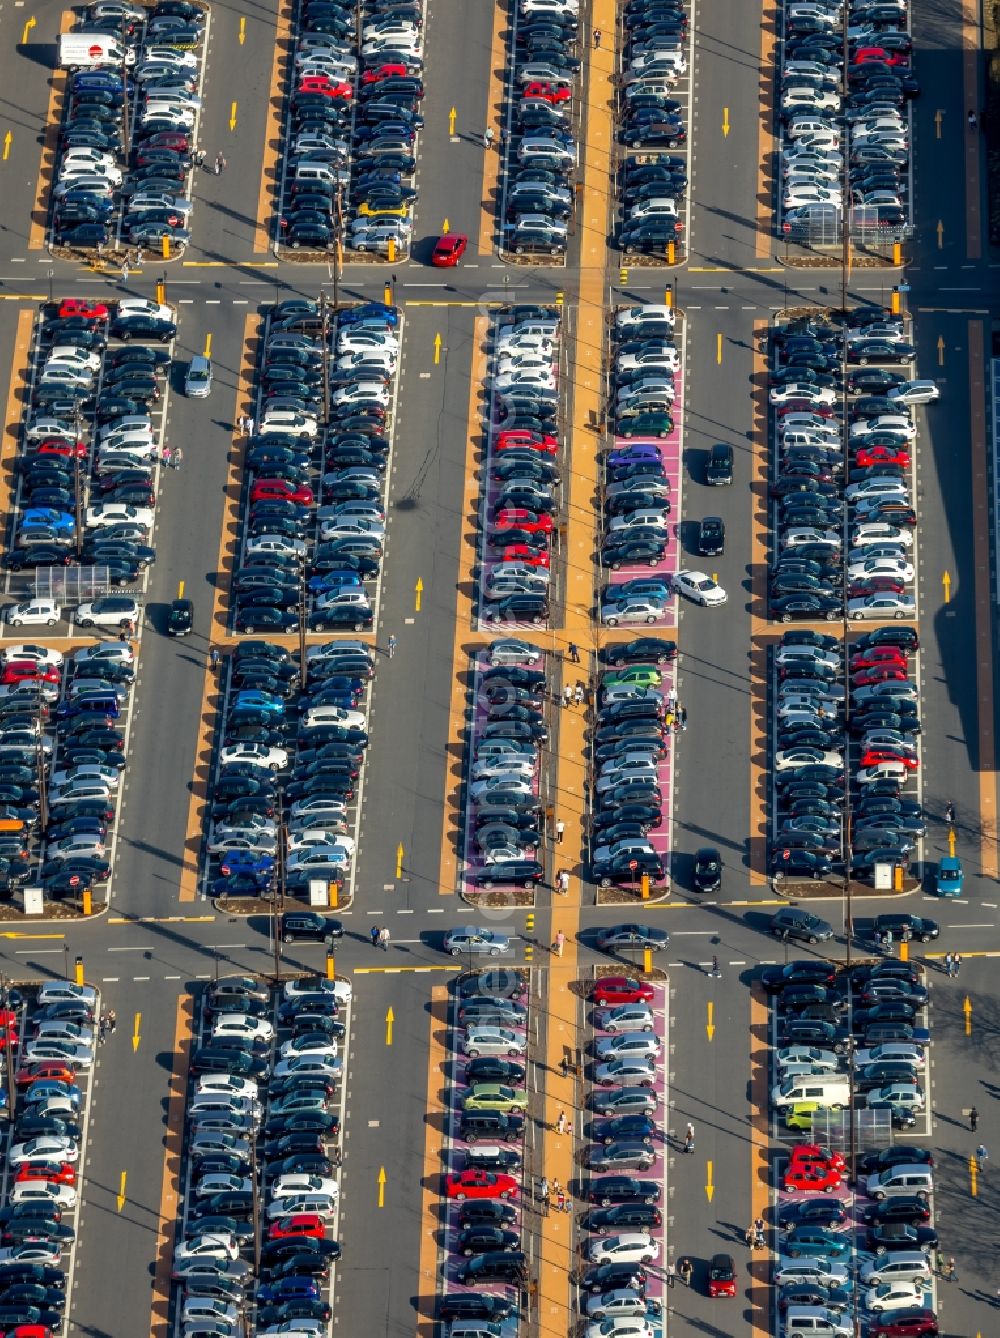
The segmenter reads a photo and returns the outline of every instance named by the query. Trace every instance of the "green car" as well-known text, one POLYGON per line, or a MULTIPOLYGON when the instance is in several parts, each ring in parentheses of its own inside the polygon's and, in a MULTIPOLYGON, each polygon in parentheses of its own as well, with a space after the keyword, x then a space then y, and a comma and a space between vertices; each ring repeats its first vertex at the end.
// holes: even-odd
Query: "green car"
POLYGON ((523 1114, 527 1107, 527 1096, 525 1090, 494 1083, 482 1083, 473 1085, 470 1094, 463 1101, 463 1111, 495 1111, 523 1114))
POLYGON ((619 416, 617 427, 617 434, 626 438, 637 436, 656 436, 664 438, 672 431, 674 426, 672 418, 666 412, 651 411, 626 418, 619 416))
POLYGON ((797 1102, 787 1109, 785 1117, 786 1128, 801 1130, 812 1131, 814 1114, 819 1108, 818 1102, 797 1102))
POLYGON ((619 685, 630 684, 653 688, 660 686, 663 677, 661 672, 657 669, 647 665, 635 665, 628 668, 607 673, 602 679, 602 688, 606 689, 619 685))

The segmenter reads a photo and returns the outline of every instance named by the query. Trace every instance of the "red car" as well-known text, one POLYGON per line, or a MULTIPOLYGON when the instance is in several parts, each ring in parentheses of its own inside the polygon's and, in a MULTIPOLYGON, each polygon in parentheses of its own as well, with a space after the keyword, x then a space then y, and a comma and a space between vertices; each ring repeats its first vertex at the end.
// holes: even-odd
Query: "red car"
POLYGON ((76 1181, 76 1171, 73 1165, 56 1163, 25 1163, 19 1167, 15 1179, 20 1182, 31 1181, 42 1181, 48 1183, 74 1185, 76 1181))
POLYGON ((44 440, 38 444, 30 454, 37 455, 56 455, 64 457, 70 457, 75 455, 80 458, 85 458, 88 453, 87 444, 81 441, 73 442, 58 438, 44 440))
POLYGON ((522 90, 522 98, 539 98, 553 104, 568 101, 572 96, 570 88, 541 81, 531 81, 522 90))
POLYGON ((467 1198, 490 1199, 498 1198, 505 1199, 516 1196, 518 1189, 518 1183, 511 1175, 483 1171, 475 1169, 468 1169, 463 1171, 449 1174, 446 1178, 446 1194, 448 1198, 462 1200, 467 1198))
POLYGON ((47 1325, 27 1323, 20 1324, 5 1332, 4 1338, 53 1338, 53 1332, 47 1325))
POLYGON ((808 401, 791 401, 779 407, 777 411, 778 419, 793 413, 806 412, 812 415, 831 419, 837 411, 831 406, 820 404, 813 404, 808 401))
POLYGON ((902 648, 890 645, 872 647, 866 651, 857 653, 852 656, 850 663, 851 672, 883 666, 890 666, 905 669, 907 665, 906 653, 902 648))
POLYGON ((24 681, 41 681, 58 684, 61 678, 60 671, 53 666, 47 666, 28 661, 14 661, 5 665, 0 676, 0 683, 7 684, 13 684, 24 681))
POLYGON ((874 1315, 869 1323, 868 1330, 869 1338, 936 1338, 940 1331, 937 1318, 932 1309, 920 1307, 883 1315, 874 1315))
POLYGON ((302 93, 319 93, 334 98, 351 99, 353 92, 351 84, 345 81, 334 80, 322 75, 311 75, 303 78, 298 85, 297 92, 302 93))
POLYGON ((540 515, 523 508, 502 508, 495 517, 495 527, 500 528, 516 528, 527 532, 546 533, 551 533, 553 528, 553 517, 548 514, 540 515))
POLYGON ((890 748, 877 748, 863 751, 859 767, 864 768, 872 767, 884 762, 901 764, 909 771, 916 771, 919 767, 919 762, 917 758, 908 754, 898 752, 890 748))
POLYGON ((863 598, 874 593, 884 593, 903 594, 907 591, 904 583, 887 576, 856 580, 848 588, 848 599, 863 598))
POLYGON ((275 479, 260 479, 253 484, 251 491, 251 503, 266 500, 280 499, 302 504, 311 505, 314 501, 314 495, 311 489, 304 485, 295 486, 285 480, 275 479))
POLYGON ((708 1276, 708 1293, 710 1298, 727 1297, 736 1297, 736 1275, 734 1263, 731 1255, 723 1253, 712 1255, 709 1263, 708 1276))
POLYGON ((846 1174, 847 1166, 846 1159, 838 1152, 814 1143, 802 1143, 794 1146, 790 1153, 790 1164, 805 1163, 818 1163, 839 1172, 842 1176, 846 1174))
POLYGON ((894 664, 887 665, 883 664, 870 667, 856 672, 852 674, 852 686, 858 688, 884 682, 895 682, 906 681, 907 675, 905 667, 894 664))
POLYGON ((504 451, 510 449, 525 448, 552 455, 557 454, 559 448, 557 439, 549 435, 538 436, 526 429, 501 431, 495 439, 494 446, 497 451, 504 451))
POLYGON ((884 465, 908 466, 910 462, 910 456, 908 452, 901 448, 896 449, 885 446, 876 445, 869 448, 858 449, 855 459, 856 465, 861 468, 867 468, 884 465))
POLYGON ((550 567, 550 556, 547 550, 541 549, 535 549, 525 544, 514 544, 506 547, 501 551, 500 560, 505 562, 516 561, 531 566, 546 568, 550 567))
POLYGON ((25 1066, 16 1070, 15 1081, 18 1087, 26 1087, 41 1079, 49 1079, 74 1085, 76 1078, 75 1069, 61 1061, 53 1060, 47 1060, 41 1062, 25 1066))
POLYGON ((322 1238, 325 1233, 324 1221, 316 1214, 287 1214, 271 1223, 268 1229, 268 1238, 274 1240, 300 1236, 322 1238))
POLYGON ((840 1171, 819 1162, 810 1162, 802 1161, 790 1164, 783 1177, 783 1189, 787 1192, 803 1191, 807 1192, 837 1190, 843 1181, 840 1171))
POLYGON ((881 47, 873 46, 871 47, 862 47, 857 50, 854 57, 854 64, 862 64, 872 62, 876 62, 893 67, 898 66, 908 67, 909 63, 909 57, 907 53, 896 51, 888 51, 881 47))
POLYGON ((650 984, 626 976, 617 975, 604 977, 597 981, 591 992, 591 998, 593 1002, 600 1005, 611 1004, 649 1002, 654 999, 654 990, 650 984))
POLYGON ((362 84, 371 84, 390 77, 407 77, 410 72, 404 64, 386 64, 364 71, 362 78, 362 84))
POLYGON ((434 247, 431 259, 432 265, 438 267, 453 267, 457 266, 468 245, 468 237, 464 234, 447 234, 440 237, 434 247))
POLYGON ((69 298, 61 301, 58 311, 58 318, 81 317, 88 320, 99 321, 105 321, 109 319, 109 309, 106 304, 79 298, 69 298))

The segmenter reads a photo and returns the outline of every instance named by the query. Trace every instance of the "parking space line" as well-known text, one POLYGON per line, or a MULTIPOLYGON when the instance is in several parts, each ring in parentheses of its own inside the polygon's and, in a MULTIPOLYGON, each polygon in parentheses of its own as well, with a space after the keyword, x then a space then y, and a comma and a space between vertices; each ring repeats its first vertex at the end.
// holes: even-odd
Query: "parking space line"
MULTIPOLYGON (((758 983, 753 984, 750 995, 750 1033, 751 1062, 750 1085, 751 1219, 762 1218, 767 1220, 770 1195, 769 1172, 769 1104, 768 1081, 769 1049, 769 1008, 758 983)), ((754 1338, 763 1338, 770 1333, 769 1312, 770 1290, 770 1256, 768 1251, 755 1250, 752 1254, 750 1295, 751 1311, 751 1328, 754 1338)))
POLYGON ((420 1229, 416 1338, 434 1338, 439 1264, 438 1235, 441 1223, 439 1214, 440 1188, 443 1169, 442 1156, 447 1118, 440 1090, 447 1083, 445 1039, 447 1032, 448 986, 440 985, 431 988, 429 1013, 430 1021, 427 1067, 427 1087, 424 1148, 421 1181, 420 1229))
POLYGON ((173 1049, 174 1060, 169 1083, 169 1099, 155 1261, 155 1268, 151 1314, 151 1338, 158 1338, 166 1332, 170 1301, 172 1264, 176 1231, 178 1201, 180 1192, 185 1100, 190 1050, 193 1034, 194 1003, 191 995, 185 993, 177 1000, 173 1049))
MULTIPOLYGON (((966 254, 968 260, 982 260, 981 179, 982 157, 979 134, 958 130, 964 138, 965 169, 964 173, 966 200, 964 213, 966 222, 966 254)), ((979 108, 979 72, 980 56, 979 45, 980 23, 979 7, 975 0, 962 0, 962 27, 963 103, 968 108, 979 108)))
POLYGON ((512 23, 513 5, 510 10, 500 4, 495 4, 494 11, 486 108, 483 125, 494 129, 496 149, 484 151, 483 177, 478 252, 482 257, 494 254, 494 239, 497 229, 498 190, 501 155, 505 152, 501 139, 501 114, 504 98, 505 78, 507 67, 506 45, 503 37, 504 25, 512 23))
POLYGON ((767 375, 765 345, 768 321, 753 321, 751 473, 751 634, 750 657, 750 773, 749 880, 752 888, 766 885, 767 709, 767 646, 763 636, 766 631, 768 517, 768 446, 767 375))
POLYGON ((986 429, 984 322, 976 320, 968 323, 969 338, 970 428, 972 465, 973 542, 975 558, 975 620, 978 739, 978 759, 980 851, 979 856, 983 875, 995 879, 998 875, 997 836, 997 781, 994 726, 991 596, 989 451, 986 429))
MULTIPOLYGON (((57 67, 50 76, 50 89, 35 194, 31 212, 28 237, 28 249, 34 251, 44 249, 49 199, 58 153, 58 143, 61 118, 57 118, 56 109, 62 102, 66 87, 66 70, 57 67)), ((78 18, 72 10, 63 10, 60 15, 59 34, 69 32, 78 18)))
POLYGON ((755 257, 759 259, 768 258, 772 251, 772 191, 769 183, 774 170, 775 140, 773 130, 774 106, 777 83, 777 68, 775 51, 777 27, 777 0, 763 0, 761 22, 759 113, 755 257))
POLYGON ((22 424, 22 408, 21 396, 27 385, 32 329, 35 312, 28 308, 18 312, 14 349, 0 452, 0 514, 7 518, 11 515, 16 484, 15 466, 22 424))
POLYGON ((284 81, 281 76, 281 61, 291 59, 291 39, 292 6, 290 0, 284 0, 277 11, 272 65, 269 86, 261 171, 253 249, 255 255, 267 253, 270 241, 270 227, 278 202, 279 169, 278 164, 281 141, 279 123, 284 101, 284 81))

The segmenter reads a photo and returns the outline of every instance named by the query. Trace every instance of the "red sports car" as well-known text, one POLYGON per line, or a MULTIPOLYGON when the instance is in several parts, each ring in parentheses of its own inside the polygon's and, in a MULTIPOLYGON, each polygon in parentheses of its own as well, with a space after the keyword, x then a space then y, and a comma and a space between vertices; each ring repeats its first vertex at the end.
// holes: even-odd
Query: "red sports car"
POLYGON ((495 517, 495 526, 500 529, 507 528, 515 528, 528 532, 551 533, 553 528, 553 517, 548 514, 540 515, 523 508, 502 508, 495 517))
POLYGON ((839 1172, 842 1176, 846 1174, 847 1166, 846 1160, 841 1153, 814 1143, 802 1143, 794 1146, 790 1153, 790 1164, 805 1163, 817 1163, 839 1172))
POLYGON ((314 495, 311 489, 304 485, 295 486, 287 481, 278 479, 260 479, 253 484, 251 491, 251 504, 263 500, 281 499, 301 504, 310 505, 314 503, 314 495))
POLYGON ((591 997, 593 1002, 600 1005, 626 1003, 650 1002, 654 997, 653 987, 648 983, 624 976, 614 975, 601 978, 592 988, 591 997))
POLYGON ((899 682, 906 681, 907 677, 906 668, 893 664, 891 665, 878 665, 855 672, 852 676, 852 686, 859 688, 885 682, 899 682))
POLYGON ((890 51, 877 46, 862 47, 857 50, 854 57, 854 64, 861 64, 876 62, 893 67, 898 66, 905 67, 909 65, 909 57, 907 53, 896 51, 890 51))
POLYGON ((546 568, 550 567, 550 556, 547 550, 533 548, 526 544, 514 544, 501 549, 500 560, 506 562, 515 561, 531 566, 546 568))
POLYGON ((803 1191, 809 1192, 835 1190, 841 1186, 842 1178, 840 1171, 819 1162, 801 1162, 792 1162, 785 1172, 783 1179, 783 1189, 787 1192, 803 1191))
POLYGON ((351 84, 345 81, 333 80, 323 75, 311 75, 303 78, 298 85, 297 92, 302 93, 319 93, 334 98, 350 99, 354 93, 351 84))
POLYGON ((904 583, 887 576, 880 576, 855 581, 848 587, 848 599, 863 598, 871 594, 880 593, 904 594, 907 590, 904 583))
POLYGON ((504 451, 510 449, 525 448, 552 455, 558 454, 558 440, 554 436, 546 435, 539 436, 526 429, 501 431, 495 439, 494 446, 497 451, 504 451))
POLYGON ((368 84, 375 83, 390 77, 405 77, 410 73, 406 66, 398 64, 386 64, 364 71, 362 78, 362 84, 368 84))
POLYGON ((106 304, 79 298, 69 298, 61 301, 58 311, 58 318, 80 317, 95 321, 106 321, 109 317, 109 310, 106 304))
POLYGON ((63 457, 70 457, 75 455, 80 458, 85 458, 88 453, 87 444, 81 441, 73 442, 58 438, 42 440, 31 454, 38 455, 55 455, 63 457))
POLYGON ((712 1255, 709 1265, 708 1276, 708 1293, 710 1298, 727 1297, 736 1297, 736 1275, 734 1263, 731 1255, 723 1253, 712 1255))
POLYGON ((908 452, 901 448, 896 449, 885 446, 876 445, 869 448, 858 449, 855 459, 858 468, 867 468, 885 465, 909 466, 910 456, 908 452))
POLYGON ((905 669, 907 665, 907 657, 905 651, 900 647, 889 645, 871 647, 865 651, 854 654, 850 661, 851 672, 872 668, 885 665, 905 669))
POLYGON ((0 676, 0 683, 7 684, 13 684, 24 681, 41 681, 58 684, 61 678, 60 671, 52 666, 47 666, 28 661, 14 661, 5 665, 0 676))
POLYGON ((522 98, 539 98, 553 104, 568 101, 572 95, 570 88, 560 85, 555 85, 542 81, 531 81, 522 90, 522 98))
POLYGON ((886 747, 867 749, 862 754, 859 766, 863 769, 876 766, 881 763, 897 763, 903 766, 909 771, 916 771, 919 767, 919 762, 917 757, 886 747))
POLYGON ((76 1181, 76 1169, 68 1163, 63 1164, 55 1163, 25 1163, 20 1166, 15 1178, 18 1182, 33 1181, 42 1181, 47 1183, 75 1185, 76 1181))
POLYGON ((317 1214, 302 1214, 289 1214, 278 1219, 271 1223, 268 1229, 268 1238, 274 1240, 300 1236, 322 1238, 326 1232, 323 1221, 317 1214))
POLYGON ((76 1074, 74 1069, 61 1061, 53 1060, 47 1060, 19 1068, 16 1072, 15 1080, 18 1087, 24 1087, 29 1086, 40 1079, 50 1079, 71 1084, 76 1082, 76 1074))
POLYGON ((432 253, 431 264, 437 267, 453 267, 457 266, 468 245, 468 237, 464 234, 447 234, 441 236, 435 245, 432 253))
POLYGON ((489 1199, 499 1198, 504 1199, 516 1196, 518 1189, 518 1182, 510 1175, 473 1169, 469 1169, 446 1175, 446 1197, 460 1200, 468 1198, 489 1199))

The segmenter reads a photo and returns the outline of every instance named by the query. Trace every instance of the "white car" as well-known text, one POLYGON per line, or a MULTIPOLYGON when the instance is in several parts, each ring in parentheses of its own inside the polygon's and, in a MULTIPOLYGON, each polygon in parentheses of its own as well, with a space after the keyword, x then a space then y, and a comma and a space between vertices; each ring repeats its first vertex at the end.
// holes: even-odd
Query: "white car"
POLYGON ((909 417, 902 414, 884 414, 871 418, 867 418, 853 422, 850 427, 849 435, 851 439, 863 438, 873 433, 891 433, 895 436, 904 437, 908 441, 912 441, 916 435, 916 429, 909 417))
POLYGON ((283 993, 284 999, 290 1001, 299 998, 308 999, 312 996, 321 995, 333 999, 341 1006, 347 1005, 352 996, 352 986, 350 981, 342 978, 331 980, 308 977, 286 981, 283 993))
POLYGON ((137 600, 125 597, 115 596, 109 608, 103 600, 84 603, 79 606, 75 612, 74 621, 78 627, 100 626, 105 627, 122 627, 127 620, 136 625, 141 613, 141 607, 137 600))
POLYGON ((148 316, 157 319, 171 321, 175 320, 176 314, 173 308, 166 304, 139 297, 123 297, 117 301, 117 316, 122 317, 138 315, 148 316))
POLYGON ((813 527, 791 527, 783 532, 781 536, 781 547, 786 548, 792 548, 806 544, 821 545, 832 548, 839 548, 841 544, 841 537, 838 532, 830 530, 820 530, 813 527))
POLYGON ((836 403, 837 397, 836 393, 832 388, 824 387, 816 387, 794 383, 772 387, 769 392, 769 403, 776 405, 781 405, 791 400, 806 399, 811 403, 832 406, 836 403))
POLYGON ((101 364, 101 358, 98 354, 69 345, 59 345, 51 347, 46 357, 45 367, 56 366, 71 366, 83 371, 94 373, 98 370, 101 364))
POLYGON ((273 1036, 273 1025, 268 1019, 255 1017, 245 1014, 234 1013, 217 1015, 212 1024, 212 1036, 233 1036, 246 1039, 261 1039, 269 1042, 273 1036))
POLYGON ((153 509, 108 502, 88 506, 85 511, 84 522, 86 528, 95 528, 126 523, 142 526, 147 531, 151 530, 155 518, 153 509))
POLYGON ((887 398, 894 402, 910 405, 927 403, 935 401, 940 398, 940 389, 933 380, 909 380, 887 391, 887 398))
POLYGON ((835 673, 841 666, 841 657, 838 652, 820 647, 793 644, 780 646, 775 653, 774 660, 778 666, 794 665, 798 667, 820 665, 835 673))
POLYGON ((609 1301, 610 1309, 602 1314, 608 1313, 608 1318, 588 1324, 585 1333, 585 1338, 653 1338, 663 1330, 659 1323, 655 1327, 643 1317, 645 1304, 642 1298, 637 1298, 643 1307, 642 1312, 632 1312, 615 1306, 613 1300, 609 1301))
POLYGON ((220 764, 224 766, 229 764, 242 762, 273 770, 282 770, 288 765, 288 754, 285 749, 266 745, 245 743, 232 745, 222 749, 220 753, 220 764))
POLYGON ((194 1258, 219 1259, 236 1260, 240 1255, 239 1243, 233 1234, 208 1232, 185 1239, 176 1247, 174 1257, 176 1262, 194 1258))
POLYGON ((255 537, 247 542, 245 550, 247 556, 263 556, 274 555, 304 558, 308 549, 304 540, 294 539, 279 535, 266 534, 255 537))
POLYGON ((683 570, 676 573, 673 579, 673 589, 696 603, 706 606, 723 605, 727 600, 727 593, 714 578, 705 573, 691 570, 683 570))
POLYGON ((291 1197, 306 1193, 323 1194, 335 1199, 339 1194, 339 1186, 336 1180, 326 1177, 302 1173, 280 1175, 273 1183, 269 1191, 272 1198, 291 1197))
POLYGON ((618 1288, 603 1294, 590 1296, 586 1304, 586 1314, 593 1319, 613 1319, 627 1316, 644 1317, 646 1313, 646 1300, 638 1291, 628 1288, 618 1288))
POLYGON ((663 343, 647 352, 639 352, 620 354, 617 358, 615 364, 616 371, 620 372, 644 369, 650 365, 663 365, 673 370, 679 369, 679 352, 675 345, 663 343))
POLYGON ((774 766, 777 771, 792 769, 805 765, 821 765, 839 768, 843 762, 842 754, 835 750, 814 748, 802 746, 789 749, 777 750, 774 756, 774 766))
POLYGON ((290 829, 287 838, 289 850, 303 849, 339 843, 345 845, 352 839, 346 836, 346 820, 342 817, 337 816, 324 820, 336 823, 330 826, 317 826, 309 825, 299 829, 290 829))
POLYGON ((255 1080, 236 1075, 221 1073, 204 1073, 196 1079, 195 1092, 217 1092, 231 1095, 249 1097, 256 1100, 259 1092, 259 1085, 255 1080))
POLYGON ((336 389, 331 396, 332 404, 337 405, 348 405, 359 402, 375 401, 380 404, 387 404, 389 397, 389 390, 384 382, 380 381, 371 380, 356 382, 336 389))
POLYGON ((641 1003, 635 1004, 623 1004, 599 1011, 594 1019, 596 1027, 612 1035, 625 1031, 651 1032, 656 1024, 651 1006, 641 1003))
POLYGON ((602 1062, 617 1060, 654 1060, 659 1053, 661 1046, 660 1039, 653 1033, 630 1031, 598 1039, 595 1044, 595 1056, 602 1062))
POLYGON ((393 354, 398 354, 400 340, 389 330, 381 331, 358 331, 354 326, 348 326, 337 337, 337 354, 378 351, 383 351, 393 354))
POLYGON ((507 1028, 484 1026, 467 1028, 462 1044, 463 1052, 468 1056, 473 1058, 479 1055, 500 1055, 515 1058, 525 1054, 528 1039, 507 1028))
POLYGON ((590 1237, 587 1243, 587 1257, 593 1263, 651 1263, 659 1258, 659 1241, 644 1232, 631 1232, 603 1237, 590 1237))
POLYGON ((842 193, 838 190, 815 184, 806 184, 784 189, 782 197, 782 203, 785 210, 795 209, 818 203, 829 203, 840 205, 842 198, 842 193))
POLYGON ((806 1064, 813 1071, 837 1072, 841 1066, 841 1057, 830 1051, 803 1045, 796 1045, 779 1049, 775 1056, 778 1067, 783 1070, 792 1065, 806 1064))
POLYGON ((274 1069, 274 1077, 278 1079, 293 1076, 310 1075, 317 1078, 338 1078, 344 1062, 340 1059, 321 1054, 306 1054, 278 1061, 274 1069))
POLYGON ((29 1203, 44 1204, 59 1209, 72 1209, 76 1207, 78 1199, 78 1193, 76 1188, 68 1184, 52 1183, 41 1181, 22 1181, 14 1183, 9 1192, 10 1203, 29 1203))
POLYGON ((350 865, 353 855, 353 848, 344 844, 339 837, 325 845, 312 846, 291 851, 286 859, 286 867, 289 872, 310 868, 346 868, 350 865))
POLYGON ((852 547, 860 547, 877 544, 888 544, 899 545, 908 549, 912 547, 914 540, 913 532, 908 528, 897 527, 884 522, 864 522, 854 527, 851 537, 852 547))
POLYGON ((57 177, 58 183, 71 189, 83 179, 95 178, 104 182, 111 187, 117 187, 121 185, 123 177, 122 170, 113 163, 89 163, 80 161, 67 163, 60 166, 57 177))
POLYGON ((877 619, 913 619, 916 615, 916 601, 912 595, 883 592, 848 601, 847 610, 848 618, 854 620, 877 619))
POLYGON ((117 788, 120 780, 120 773, 117 768, 96 763, 79 765, 57 770, 50 775, 50 784, 61 789, 75 779, 87 779, 100 781, 108 785, 112 789, 117 788))
POLYGON ((772 1281, 777 1285, 800 1283, 806 1284, 817 1283, 826 1288, 848 1286, 850 1271, 846 1265, 823 1258, 799 1258, 779 1256, 772 1281))
POLYGON ((925 1287, 917 1283, 909 1281, 894 1281, 883 1283, 868 1290, 865 1295, 865 1306, 867 1310, 877 1313, 905 1308, 922 1306, 925 1287))
POLYGON ((316 435, 318 423, 314 416, 301 414, 293 410, 273 410, 264 414, 259 429, 261 434, 275 433, 288 434, 310 439, 316 435))
POLYGON ((632 597, 619 601, 612 601, 601 606, 601 620, 605 625, 613 627, 620 624, 639 623, 652 624, 662 620, 666 614, 666 604, 662 601, 649 598, 632 597))
POLYGON ((856 780, 859 785, 863 786, 884 780, 893 781, 903 785, 908 778, 910 773, 902 763, 885 761, 859 770, 856 774, 856 780))
POLYGON ((37 598, 9 605, 4 612, 5 622, 14 627, 25 625, 41 625, 54 626, 64 618, 61 606, 51 599, 37 598))
POLYGON ((902 559, 880 558, 868 558, 850 563, 848 567, 848 578, 852 580, 876 577, 891 577, 909 584, 914 579, 915 571, 913 564, 902 559))
POLYGON ((79 1148, 75 1140, 65 1136, 48 1135, 37 1137, 12 1146, 9 1155, 9 1162, 15 1166, 40 1162, 61 1163, 76 1163, 79 1157, 79 1148))
POLYGON ((860 1068, 872 1063, 887 1062, 899 1062, 909 1064, 919 1071, 926 1066, 926 1056, 923 1047, 910 1042, 884 1042, 873 1047, 857 1050, 854 1055, 855 1067, 860 1068))
POLYGON ((331 1217, 336 1212, 337 1204, 335 1199, 328 1195, 304 1193, 272 1200, 268 1205, 265 1216, 271 1221, 287 1215, 298 1214, 313 1214, 325 1219, 331 1217))

